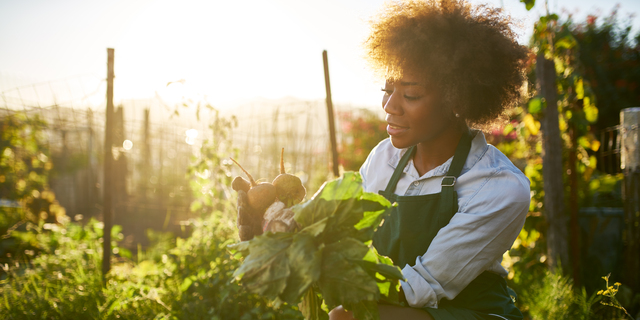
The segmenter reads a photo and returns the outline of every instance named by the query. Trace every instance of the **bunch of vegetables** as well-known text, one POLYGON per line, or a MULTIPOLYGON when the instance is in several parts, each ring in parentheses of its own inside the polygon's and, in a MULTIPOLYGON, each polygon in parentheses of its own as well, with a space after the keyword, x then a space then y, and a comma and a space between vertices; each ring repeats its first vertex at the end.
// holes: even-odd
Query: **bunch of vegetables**
MULTIPOLYGON (((362 320, 379 319, 377 302, 384 301, 395 304, 398 300, 399 279, 404 279, 399 268, 394 266, 390 258, 379 255, 371 243, 374 231, 381 223, 391 204, 381 195, 363 192, 360 174, 348 171, 339 179, 325 183, 310 200, 290 207, 297 227, 289 232, 267 232, 252 239, 235 244, 231 248, 239 251, 245 258, 240 268, 233 274, 247 290, 271 299, 277 303, 297 304, 307 320, 328 319, 328 311, 340 305, 353 312, 355 318, 362 320)), ((291 193, 299 203, 305 194, 296 193, 297 183, 289 183, 288 187, 293 188, 293 192, 284 191, 277 193, 272 202, 282 201, 287 206, 291 204, 291 193)), ((252 187, 248 190, 248 194, 262 185, 251 182, 252 187)))

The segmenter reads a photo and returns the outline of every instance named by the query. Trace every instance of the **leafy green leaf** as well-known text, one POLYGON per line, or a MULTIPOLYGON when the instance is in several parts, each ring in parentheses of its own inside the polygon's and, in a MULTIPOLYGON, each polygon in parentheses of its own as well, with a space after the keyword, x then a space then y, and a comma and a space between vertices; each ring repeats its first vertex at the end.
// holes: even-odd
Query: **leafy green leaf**
POLYGON ((521 3, 524 3, 527 11, 531 10, 535 4, 535 0, 520 0, 521 3))
POLYGON ((574 80, 574 85, 577 99, 583 99, 584 97, 584 83, 582 77, 576 77, 574 80))
POLYGON ((345 200, 353 198, 357 198, 363 194, 362 183, 362 178, 357 172, 345 172, 341 178, 325 183, 314 197, 318 196, 323 199, 328 200, 345 200))
POLYGON ((227 247, 231 250, 235 250, 244 253, 246 252, 248 254, 250 246, 250 241, 244 241, 237 243, 228 245, 227 247))
POLYGON ((291 208, 295 213, 294 219, 304 228, 313 224, 333 214, 339 209, 344 210, 346 207, 340 207, 342 201, 348 201, 359 200, 364 193, 361 185, 362 181, 359 174, 351 172, 347 172, 340 178, 329 182, 325 182, 318 192, 308 201, 297 205, 291 208))
POLYGON ((364 193, 361 198, 364 202, 363 203, 364 215, 362 219, 355 226, 356 229, 370 228, 371 227, 375 228, 379 226, 381 221, 384 217, 388 209, 392 206, 390 202, 385 198, 379 194, 369 193, 364 193))
POLYGON ((297 303, 303 295, 320 276, 320 272, 322 253, 322 249, 318 250, 314 236, 304 233, 298 233, 293 238, 293 242, 287 251, 287 255, 290 266, 290 275, 287 281, 286 287, 280 297, 284 301, 293 304, 297 303))
POLYGON ((583 100, 583 109, 585 113, 586 120, 592 123, 596 122, 598 118, 598 109, 595 105, 591 103, 590 98, 591 97, 585 96, 583 100))
POLYGON ((376 263, 368 261, 361 260, 359 261, 353 261, 366 270, 374 273, 378 273, 386 279, 404 279, 400 269, 396 266, 376 263))
POLYGON ((362 180, 358 173, 346 173, 342 178, 325 183, 319 192, 310 200, 291 209, 295 212, 294 218, 303 228, 302 232, 317 235, 322 234, 324 241, 332 242, 347 236, 355 237, 365 241, 373 235, 373 229, 379 225, 387 208, 391 206, 388 200, 377 194, 363 192, 361 185, 362 180), (365 228, 371 228, 360 233, 356 231, 365 228))
POLYGON ((191 286, 193 282, 193 278, 196 278, 192 276, 193 277, 189 277, 185 278, 183 282, 180 287, 180 291, 183 292, 187 290, 191 286))
POLYGON ((320 240, 325 243, 331 243, 340 240, 346 237, 352 237, 357 230, 354 226, 356 224, 363 218, 364 211, 363 210, 361 201, 354 199, 340 201, 334 214, 328 217, 327 221, 327 225, 324 232, 320 236, 320 240))
POLYGON ((299 305, 301 312, 306 320, 329 320, 328 314, 321 308, 322 303, 322 299, 317 293, 315 289, 312 287, 306 291, 303 301, 299 305))
POLYGON ((537 97, 530 100, 528 106, 528 110, 530 114, 536 114, 541 112, 543 108, 543 106, 542 99, 539 97, 537 97))
POLYGON ((377 301, 370 301, 360 301, 356 303, 352 303, 345 305, 345 308, 352 311, 355 319, 364 320, 376 320, 380 319, 379 314, 377 301))
POLYGON ((570 34, 568 34, 555 42, 555 47, 558 48, 570 49, 576 46, 577 42, 575 38, 570 34))
POLYGON ((290 273, 287 251, 292 242, 292 234, 288 233, 267 233, 256 237, 250 241, 249 254, 240 268, 234 272, 234 277, 242 277, 242 283, 246 286, 249 291, 256 293, 271 299, 275 299, 282 293, 286 286, 287 279, 290 273))
POLYGON ((374 231, 380 224, 391 204, 388 200, 379 195, 362 191, 362 179, 358 173, 348 172, 342 178, 325 183, 317 193, 308 201, 292 207, 294 218, 302 227, 297 233, 278 233, 259 236, 247 242, 229 248, 249 253, 243 264, 234 274, 251 291, 272 299, 276 299, 276 303, 288 302, 295 305, 302 297, 301 311, 307 319, 327 319, 327 313, 320 308, 323 298, 329 309, 343 304, 363 319, 378 319, 377 302, 382 293, 385 299, 398 300, 398 281, 403 276, 388 257, 379 256, 370 243, 374 231))
POLYGON ((354 239, 345 239, 345 240, 328 245, 324 248, 322 267, 322 273, 318 282, 319 288, 327 305, 330 309, 340 305, 346 305, 359 302, 365 300, 377 301, 379 295, 379 291, 375 282, 364 269, 351 260, 363 258, 368 249, 365 245, 354 239))
POLYGON ((326 227, 328 221, 328 217, 326 217, 321 220, 316 222, 301 230, 300 229, 300 233, 305 233, 310 234, 314 236, 316 236, 322 233, 326 227))

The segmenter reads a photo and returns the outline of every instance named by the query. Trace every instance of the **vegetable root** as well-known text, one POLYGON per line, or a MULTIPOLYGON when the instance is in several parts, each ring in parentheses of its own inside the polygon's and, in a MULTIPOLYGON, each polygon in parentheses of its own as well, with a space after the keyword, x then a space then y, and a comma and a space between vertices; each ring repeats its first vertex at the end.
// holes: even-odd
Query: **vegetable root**
MULTIPOLYGON (((249 179, 250 188, 247 192, 247 196, 249 204, 252 208, 261 212, 267 208, 275 201, 276 197, 276 187, 272 184, 267 182, 257 183, 251 175, 234 159, 230 158, 247 176, 249 179)), ((242 181, 237 181, 238 187, 247 187, 242 185, 242 181)), ((237 178, 233 180, 236 182, 237 178)), ((245 179, 239 178, 243 180, 245 179)), ((232 185, 233 188, 233 182, 232 185)))
POLYGON ((280 161, 280 174, 273 180, 272 184, 275 186, 278 199, 284 203, 287 208, 299 203, 303 200, 306 195, 306 191, 299 177, 285 172, 284 161, 283 157, 284 151, 282 147, 280 161))

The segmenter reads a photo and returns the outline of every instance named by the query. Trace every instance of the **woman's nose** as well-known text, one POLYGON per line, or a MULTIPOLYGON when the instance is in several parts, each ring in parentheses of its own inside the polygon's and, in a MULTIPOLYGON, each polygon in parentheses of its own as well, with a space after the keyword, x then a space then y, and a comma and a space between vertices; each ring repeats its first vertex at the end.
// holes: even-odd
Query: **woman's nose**
POLYGON ((398 95, 395 92, 390 95, 385 95, 383 98, 383 110, 388 114, 398 115, 402 115, 403 113, 402 107, 396 96, 398 95))

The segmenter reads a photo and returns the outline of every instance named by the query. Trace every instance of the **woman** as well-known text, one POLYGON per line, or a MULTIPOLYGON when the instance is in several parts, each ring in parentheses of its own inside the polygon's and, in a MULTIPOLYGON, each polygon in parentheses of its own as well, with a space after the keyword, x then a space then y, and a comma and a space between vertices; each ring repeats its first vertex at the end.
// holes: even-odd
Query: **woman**
MULTIPOLYGON (((503 277, 508 273, 500 264, 504 252, 509 249, 523 226, 530 202, 529 180, 500 151, 486 143, 483 133, 469 128, 489 125, 501 115, 505 109, 518 100, 524 79, 522 68, 527 51, 515 41, 510 20, 497 9, 480 6, 475 7, 458 0, 399 1, 388 4, 372 23, 372 33, 365 43, 370 64, 387 79, 383 89, 382 104, 388 124, 387 131, 390 137, 374 148, 360 170, 366 191, 380 193, 398 205, 375 234, 373 244, 381 254, 389 256, 401 268, 406 281, 401 282, 401 298, 407 307, 379 305, 381 319, 522 319, 522 314, 514 305, 503 277)), ((352 319, 351 313, 339 307, 330 312, 331 320, 352 319)))

